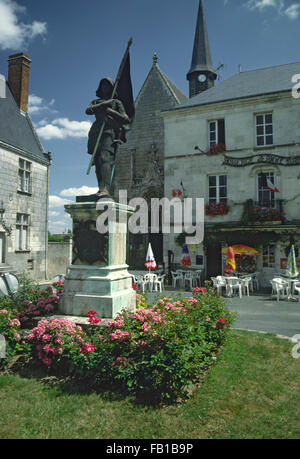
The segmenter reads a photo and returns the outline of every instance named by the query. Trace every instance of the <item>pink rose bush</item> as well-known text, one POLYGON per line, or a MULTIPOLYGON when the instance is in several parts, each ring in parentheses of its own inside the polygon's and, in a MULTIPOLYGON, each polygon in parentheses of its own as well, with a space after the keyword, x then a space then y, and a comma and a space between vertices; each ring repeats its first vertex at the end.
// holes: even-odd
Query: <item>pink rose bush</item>
MULTIPOLYGON (((90 385, 104 384, 112 385, 117 384, 129 393, 156 401, 173 401, 180 397, 187 395, 184 388, 196 380, 215 360, 215 356, 221 345, 225 342, 228 330, 235 317, 225 309, 223 298, 217 296, 213 288, 208 287, 195 291, 192 298, 179 299, 161 298, 154 305, 138 309, 134 312, 122 311, 104 327, 93 326, 89 331, 79 335, 79 339, 72 349, 72 364, 70 368, 74 375, 86 379, 90 385)), ((52 358, 53 339, 49 340, 49 330, 42 334, 46 343, 40 339, 38 352, 44 352, 40 356, 41 360, 52 358)), ((64 345, 61 345, 62 351, 58 358, 70 357, 70 352, 65 353, 64 345)), ((96 317, 95 311, 89 311, 88 316, 92 318, 96 317)), ((91 325, 98 325, 91 320, 91 325)))
POLYGON ((43 320, 39 321, 37 326, 33 329, 31 334, 27 338, 32 347, 32 351, 43 364, 50 366, 59 362, 64 356, 67 360, 71 358, 72 352, 79 352, 86 344, 84 340, 85 335, 81 327, 72 322, 62 318, 51 318, 48 320, 43 320))
POLYGON ((18 318, 22 325, 27 323, 32 319, 39 316, 48 316, 54 313, 57 309, 60 298, 52 286, 47 286, 46 288, 42 288, 31 280, 20 277, 20 286, 17 292, 12 296, 1 297, 0 308, 2 307, 9 310, 18 318))
POLYGON ((1 346, 4 346, 0 348, 4 352, 5 350, 5 357, 0 356, 0 368, 5 366, 7 363, 16 352, 23 349, 23 345, 24 343, 21 338, 20 329, 21 324, 19 320, 14 316, 12 312, 5 309, 0 309, 0 324, 1 346))

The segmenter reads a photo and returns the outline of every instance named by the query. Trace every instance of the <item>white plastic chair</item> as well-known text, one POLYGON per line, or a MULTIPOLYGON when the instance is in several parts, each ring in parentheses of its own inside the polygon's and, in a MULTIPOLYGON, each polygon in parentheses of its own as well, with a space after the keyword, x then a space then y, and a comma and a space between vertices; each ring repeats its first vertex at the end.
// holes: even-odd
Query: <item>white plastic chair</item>
POLYGON ((179 287, 181 283, 182 286, 183 284, 184 278, 182 273, 176 272, 171 271, 172 278, 172 282, 173 288, 176 288, 177 280, 179 283, 179 287))
POLYGON ((153 291, 153 287, 155 282, 156 281, 158 276, 157 275, 153 273, 149 273, 144 276, 145 284, 146 282, 149 286, 149 291, 151 292, 153 291))
POLYGON ((201 284, 202 274, 202 270, 196 270, 194 273, 194 275, 196 279, 199 283, 199 287, 201 284))
POLYGON ((158 286, 161 293, 163 288, 164 283, 164 279, 166 275, 164 274, 160 276, 157 276, 157 279, 154 280, 154 290, 157 291, 157 288, 158 286))
POLYGON ((238 290, 239 294, 239 297, 242 298, 242 284, 240 279, 239 279, 230 278, 226 280, 228 288, 228 294, 229 296, 233 296, 234 290, 238 290))
POLYGON ((294 290, 298 292, 298 300, 300 304, 300 282, 298 282, 294 284, 294 290))
POLYGON ((191 290, 192 290, 194 285, 195 287, 197 283, 195 276, 194 277, 194 273, 190 272, 187 272, 185 275, 184 279, 185 283, 188 282, 191 290))
POLYGON ((287 296, 289 296, 290 292, 290 290, 288 282, 281 280, 283 279, 278 278, 274 278, 274 279, 270 281, 272 286, 272 294, 275 293, 278 301, 280 300, 280 296, 282 293, 283 297, 286 292, 287 296))
POLYGON ((247 292, 247 296, 249 296, 249 288, 251 284, 251 277, 243 277, 245 278, 241 278, 240 280, 242 287, 242 291, 245 295, 247 292))
POLYGON ((259 290, 260 285, 259 281, 259 277, 258 279, 260 273, 258 272, 256 272, 251 275, 252 283, 251 281, 252 285, 252 288, 256 288, 256 290, 259 290))
POLYGON ((226 282, 222 276, 219 276, 215 277, 211 277, 212 282, 213 280, 213 285, 217 290, 217 294, 220 295, 221 295, 222 291, 222 288, 225 287, 226 289, 226 294, 227 292, 227 286, 226 282))

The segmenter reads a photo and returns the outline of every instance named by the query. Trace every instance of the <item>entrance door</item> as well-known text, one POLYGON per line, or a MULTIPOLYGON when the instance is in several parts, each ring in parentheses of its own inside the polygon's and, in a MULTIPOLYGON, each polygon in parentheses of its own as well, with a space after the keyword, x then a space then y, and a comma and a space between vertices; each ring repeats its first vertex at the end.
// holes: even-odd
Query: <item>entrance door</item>
POLYGON ((0 263, 5 263, 5 235, 4 233, 0 233, 0 263))
POLYGON ((206 275, 208 280, 212 277, 214 277, 218 275, 222 275, 222 257, 221 250, 222 248, 221 243, 217 243, 213 245, 208 245, 206 251, 206 275))

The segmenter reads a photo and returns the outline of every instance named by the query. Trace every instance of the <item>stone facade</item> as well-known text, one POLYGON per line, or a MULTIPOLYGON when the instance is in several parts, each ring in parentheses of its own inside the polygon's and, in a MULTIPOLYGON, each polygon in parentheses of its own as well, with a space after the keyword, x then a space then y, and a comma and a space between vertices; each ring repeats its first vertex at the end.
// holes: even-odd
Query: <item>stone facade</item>
POLYGON ((48 197, 48 172, 49 162, 44 163, 33 161, 30 155, 25 156, 22 152, 17 153, 4 148, 0 146, 0 200, 4 210, 3 219, 0 223, 0 231, 2 242, 2 268, 6 271, 8 267, 17 273, 25 272, 35 278, 40 279, 45 279, 46 270, 47 240, 48 236, 47 229, 48 197), (30 192, 21 192, 18 186, 19 174, 19 160, 22 159, 31 165, 30 180, 30 192), (28 216, 28 221, 19 221, 19 215, 24 215, 28 216), (20 246, 20 239, 22 235, 27 241, 23 240, 20 246))
MULTIPOLYGON (((226 215, 205 215, 205 235, 203 244, 190 247, 193 268, 203 268, 208 278, 212 275, 221 274, 223 269, 221 255, 222 246, 240 243, 253 246, 259 250, 260 254, 254 267, 260 272, 261 285, 270 286, 269 280, 285 266, 288 246, 294 241, 298 253, 300 246, 300 195, 299 191, 300 169, 300 135, 298 127, 300 114, 300 99, 292 98, 292 92, 286 90, 267 95, 260 95, 208 103, 191 104, 163 114, 165 125, 165 196, 174 184, 184 178, 186 197, 203 197, 207 205, 214 194, 210 190, 210 177, 227 176, 226 204, 231 208, 226 215), (274 185, 279 189, 279 193, 272 193, 272 206, 284 212, 283 221, 252 221, 246 211, 246 205, 250 206, 250 212, 256 206, 261 205, 259 178, 261 173, 271 175, 274 185), (211 120, 224 120, 225 124, 226 151, 209 155, 210 127, 211 120), (257 145, 257 115, 272 114, 271 130, 273 138, 270 145, 257 145)), ((168 249, 175 253, 175 262, 180 263, 181 249, 175 242, 176 235, 165 235, 164 248, 164 256, 166 261, 168 249)), ((274 82, 281 75, 292 80, 287 68, 282 70, 280 66, 273 71, 274 82)), ((269 193, 265 186, 265 196, 271 200, 269 193)), ((216 201, 220 200, 220 196, 216 196, 216 201)))
POLYGON ((50 154, 45 153, 27 112, 30 57, 22 52, 9 57, 8 82, 4 82, 5 91, 0 98, 0 272, 12 271, 18 274, 26 273, 36 279, 47 279, 48 201, 50 154))
MULTIPOLYGON (((164 196, 164 127, 161 112, 184 102, 187 98, 164 73, 157 64, 157 56, 154 55, 152 67, 135 101, 135 117, 127 137, 127 142, 120 147, 117 160, 115 181, 116 183, 115 196, 117 200, 119 190, 127 190, 128 198, 142 197, 150 201, 151 198, 164 196)), ((157 261, 162 263, 162 234, 139 234, 129 236, 128 257, 130 268, 143 268, 149 240, 151 242, 157 261)))

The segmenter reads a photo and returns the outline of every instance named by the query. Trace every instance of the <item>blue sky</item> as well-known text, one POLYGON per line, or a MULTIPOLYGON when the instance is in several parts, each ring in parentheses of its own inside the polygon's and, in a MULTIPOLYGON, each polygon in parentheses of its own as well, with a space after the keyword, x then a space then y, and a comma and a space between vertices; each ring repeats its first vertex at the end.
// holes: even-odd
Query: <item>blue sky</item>
MULTIPOLYGON (((155 51, 159 58, 158 65, 177 85, 184 93, 188 94, 186 75, 190 66, 199 0, 92 0, 84 1, 80 0, 0 0, 0 74, 7 76, 7 57, 16 52, 25 51, 31 56, 30 97, 30 114, 45 150, 52 152, 53 160, 50 177, 50 232, 61 232, 70 227, 70 220, 63 210, 63 204, 73 200, 76 194, 93 192, 96 188, 96 179, 93 168, 88 176, 86 172, 90 157, 86 154, 87 133, 92 119, 85 114, 86 107, 94 97, 100 79, 105 76, 115 77, 129 37, 134 37, 131 49, 131 72, 134 95, 136 97, 152 65, 152 57, 155 51)), ((258 68, 300 61, 300 0, 203 0, 213 61, 215 68, 224 63, 219 82, 236 73, 240 64, 243 71, 258 68)))

